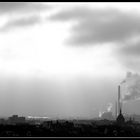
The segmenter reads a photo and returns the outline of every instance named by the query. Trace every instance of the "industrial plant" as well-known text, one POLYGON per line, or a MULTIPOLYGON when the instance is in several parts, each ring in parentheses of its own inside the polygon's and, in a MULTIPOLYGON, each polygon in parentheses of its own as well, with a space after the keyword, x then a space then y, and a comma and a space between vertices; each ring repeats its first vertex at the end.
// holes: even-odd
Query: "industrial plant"
POLYGON ((115 121, 119 124, 123 124, 125 121, 125 117, 123 116, 122 109, 123 105, 122 107, 123 103, 122 105, 121 92, 121 87, 119 84, 118 89, 118 98, 116 102, 115 103, 115 115, 112 115, 114 114, 110 111, 112 110, 105 112, 103 112, 100 116, 101 119, 104 120, 117 120, 115 121))

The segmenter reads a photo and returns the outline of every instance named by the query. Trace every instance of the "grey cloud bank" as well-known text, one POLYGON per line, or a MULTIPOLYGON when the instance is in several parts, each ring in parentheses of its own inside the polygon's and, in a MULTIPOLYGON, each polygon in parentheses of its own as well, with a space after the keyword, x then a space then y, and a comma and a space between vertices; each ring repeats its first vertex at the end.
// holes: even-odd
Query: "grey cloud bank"
POLYGON ((15 15, 18 11, 19 14, 19 12, 24 13, 22 12, 30 14, 28 13, 31 12, 35 11, 39 12, 39 10, 43 10, 49 8, 48 4, 47 6, 42 4, 43 3, 24 2, 1 2, 0 5, 0 15, 5 14, 9 14, 14 13, 15 15))
POLYGON ((31 2, 1 2, 0 5, 0 16, 9 16, 8 19, 8 20, 3 27, 0 28, 1 31, 6 32, 4 31, 9 31, 9 29, 13 29, 17 27, 23 27, 36 24, 41 22, 40 12, 41 13, 43 11, 48 10, 52 7, 51 6, 46 4, 34 2, 35 3, 31 2), (13 18, 13 16, 18 17, 20 18, 13 18), (22 16, 23 15, 25 16, 22 16))
POLYGON ((21 18, 16 19, 12 20, 11 19, 8 23, 7 21, 7 25, 6 23, 0 30, 1 31, 5 32, 6 31, 10 31, 10 29, 13 29, 21 27, 25 27, 32 26, 36 24, 41 23, 41 19, 40 16, 35 15, 37 16, 32 16, 21 18))
POLYGON ((72 20, 77 21, 77 24, 73 25, 73 27, 71 33, 71 37, 68 41, 70 44, 80 46, 91 44, 112 43, 121 43, 126 40, 130 38, 139 34, 140 34, 140 21, 139 19, 140 15, 132 13, 121 11, 117 9, 98 9, 80 8, 75 8, 67 10, 63 11, 63 10, 57 13, 50 18, 53 20, 67 21, 72 20))
POLYGON ((140 41, 138 41, 134 43, 127 43, 123 45, 120 45, 114 54, 115 57, 124 65, 128 68, 128 69, 134 71, 132 70, 139 72, 140 68, 140 41))
POLYGON ((90 46, 94 47, 94 45, 100 45, 108 43, 115 44, 116 47, 112 46, 113 54, 119 61, 122 65, 131 70, 140 70, 139 64, 140 64, 139 58, 140 50, 139 44, 140 44, 138 40, 137 43, 130 42, 130 40, 140 36, 140 13, 133 11, 123 11, 119 9, 111 8, 92 8, 94 9, 83 7, 76 7, 78 8, 73 8, 66 10, 62 10, 55 14, 51 17, 49 18, 53 21, 60 21, 62 22, 75 21, 75 23, 71 28, 70 32, 71 32, 70 36, 66 42, 67 45, 78 47, 85 47, 90 46))

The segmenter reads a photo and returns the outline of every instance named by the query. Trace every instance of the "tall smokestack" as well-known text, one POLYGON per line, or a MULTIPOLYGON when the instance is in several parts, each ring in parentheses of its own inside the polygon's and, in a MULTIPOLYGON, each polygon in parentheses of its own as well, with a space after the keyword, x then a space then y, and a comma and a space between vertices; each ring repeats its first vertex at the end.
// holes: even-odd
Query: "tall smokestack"
POLYGON ((120 84, 118 87, 118 115, 120 112, 120 108, 121 110, 120 105, 120 84))
POLYGON ((120 102, 120 115, 122 112, 122 102, 120 102))
POLYGON ((115 117, 116 119, 118 114, 117 107, 117 100, 115 103, 115 117))

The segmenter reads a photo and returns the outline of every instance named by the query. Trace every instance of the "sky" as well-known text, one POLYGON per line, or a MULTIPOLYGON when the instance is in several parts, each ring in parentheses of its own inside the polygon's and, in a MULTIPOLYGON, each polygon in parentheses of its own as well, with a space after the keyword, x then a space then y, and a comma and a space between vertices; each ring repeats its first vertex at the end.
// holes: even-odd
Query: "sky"
MULTIPOLYGON (((140 73, 140 9, 139 10, 140 3, 114 3, 92 2, 70 3, 32 2, 11 2, 1 2, 0 5, 0 87, 0 116, 9 116, 15 114, 26 116, 46 116, 52 118, 67 118, 76 117, 87 118, 93 118, 98 116, 100 112, 107 110, 108 104, 112 104, 113 106, 111 110, 114 114, 115 102, 117 99, 117 92, 118 85, 126 76, 127 72, 140 73)), ((131 100, 123 105, 123 109, 124 113, 133 113, 140 114, 138 107, 140 104, 139 100, 131 100)))

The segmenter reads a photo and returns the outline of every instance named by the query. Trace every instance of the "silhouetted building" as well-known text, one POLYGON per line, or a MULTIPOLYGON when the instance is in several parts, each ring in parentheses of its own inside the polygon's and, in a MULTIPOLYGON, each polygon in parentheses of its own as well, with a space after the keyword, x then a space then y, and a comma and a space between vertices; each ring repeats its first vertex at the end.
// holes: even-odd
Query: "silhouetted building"
POLYGON ((6 120, 2 118, 1 120, 0 118, 0 124, 6 124, 7 121, 6 120))
POLYGON ((140 122, 140 115, 136 114, 134 114, 133 117, 133 121, 136 121, 140 122))
POLYGON ((120 113, 117 118, 116 120, 118 124, 123 124, 125 122, 125 118, 124 118, 122 113, 120 108, 120 113))
POLYGON ((132 124, 133 122, 133 120, 131 118, 131 116, 127 122, 127 124, 132 124))
POLYGON ((18 117, 18 115, 13 115, 13 116, 8 118, 8 122, 11 124, 24 123, 25 123, 25 117, 18 117))
POLYGON ((43 127, 50 128, 52 127, 53 123, 52 121, 44 121, 42 124, 43 127))

